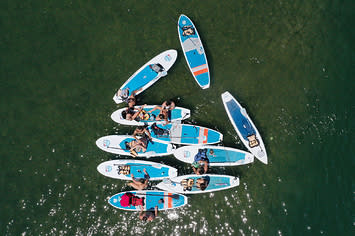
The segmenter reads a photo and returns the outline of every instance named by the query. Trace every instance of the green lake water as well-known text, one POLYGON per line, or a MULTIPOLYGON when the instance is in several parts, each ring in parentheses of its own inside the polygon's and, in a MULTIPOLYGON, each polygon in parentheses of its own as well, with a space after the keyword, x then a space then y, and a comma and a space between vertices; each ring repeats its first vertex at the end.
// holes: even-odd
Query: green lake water
MULTIPOLYGON (((280 0, 200 1, 56 1, 34 1, 5 0, 0 5, 1 142, 0 147, 0 235, 268 235, 352 235, 354 231, 354 139, 351 135, 354 131, 355 106, 353 97, 355 64, 354 1, 329 0, 303 1, 280 0), (111 113, 124 105, 117 106, 112 99, 114 92, 139 68, 157 54, 168 49, 178 49, 178 59, 167 75, 137 97, 138 103, 158 104, 167 99, 174 99, 177 105, 191 109, 193 115, 185 122, 217 129, 224 134, 223 145, 246 150, 229 121, 220 97, 221 93, 228 90, 245 107, 262 135, 269 156, 269 164, 265 165, 257 160, 251 165, 224 168, 212 167, 210 172, 240 177, 240 186, 225 191, 189 196, 189 205, 178 209, 159 213, 159 217, 151 223, 144 223, 138 220, 138 214, 115 209, 107 203, 108 198, 118 192, 129 190, 125 182, 105 177, 96 171, 97 164, 111 159, 126 158, 103 152, 96 147, 95 142, 99 137, 112 134, 130 134, 134 128, 117 124, 110 119, 111 113), (203 41, 211 72, 211 88, 201 90, 188 70, 178 39, 177 20, 182 13, 190 17, 195 24, 203 41)), ((177 167, 180 174, 191 174, 191 167, 170 156, 149 159, 177 167)))

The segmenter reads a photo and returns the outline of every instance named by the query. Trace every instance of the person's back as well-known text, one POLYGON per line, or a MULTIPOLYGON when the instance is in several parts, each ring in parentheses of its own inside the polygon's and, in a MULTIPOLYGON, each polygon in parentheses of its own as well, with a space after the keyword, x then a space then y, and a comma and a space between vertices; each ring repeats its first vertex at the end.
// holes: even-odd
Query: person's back
POLYGON ((197 154, 196 154, 194 158, 194 162, 192 163, 192 167, 195 174, 200 175, 207 173, 208 169, 209 159, 208 161, 207 153, 207 149, 199 149, 197 154))
POLYGON ((148 211, 144 212, 143 209, 143 207, 141 207, 141 212, 139 214, 139 219, 141 219, 143 221, 153 221, 158 215, 158 206, 155 206, 154 211, 155 212, 151 211, 148 211))
POLYGON ((145 168, 143 170, 144 174, 145 174, 143 179, 136 180, 133 174, 131 174, 132 182, 128 184, 128 185, 137 190, 143 190, 148 187, 148 185, 150 177, 148 173, 145 168))

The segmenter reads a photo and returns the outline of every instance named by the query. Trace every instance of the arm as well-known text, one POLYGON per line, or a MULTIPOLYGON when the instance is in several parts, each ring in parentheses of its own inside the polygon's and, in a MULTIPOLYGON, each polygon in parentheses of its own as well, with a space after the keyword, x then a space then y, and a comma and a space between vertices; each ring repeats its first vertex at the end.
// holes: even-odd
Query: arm
POLYGON ((137 139, 136 135, 137 133, 136 129, 132 135, 134 139, 137 139))
POLYGON ((141 204, 140 207, 141 210, 139 214, 139 218, 142 218, 144 213, 143 211, 143 207, 141 204))
POLYGON ((207 173, 208 167, 208 162, 206 161, 204 161, 204 173, 207 173))
POLYGON ((154 108, 148 111, 148 113, 150 113, 158 109, 158 110, 162 110, 163 109, 159 106, 155 106, 154 108))
POLYGON ((144 130, 145 132, 148 136, 150 140, 152 139, 151 134, 149 130, 145 128, 144 130))
POLYGON ((199 174, 196 168, 195 167, 191 167, 193 168, 193 172, 198 175, 199 175, 199 174))
POLYGON ((143 171, 145 173, 147 181, 148 179, 149 181, 150 177, 147 171, 146 172, 146 168, 144 168, 143 171))
POLYGON ((154 214, 155 212, 155 217, 159 216, 158 215, 158 206, 155 206, 155 210, 154 214))

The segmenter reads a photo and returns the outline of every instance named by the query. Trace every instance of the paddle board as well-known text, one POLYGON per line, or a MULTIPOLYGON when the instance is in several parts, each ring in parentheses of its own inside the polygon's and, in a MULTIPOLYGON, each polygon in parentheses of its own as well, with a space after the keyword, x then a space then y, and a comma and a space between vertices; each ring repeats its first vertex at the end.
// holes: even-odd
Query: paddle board
POLYGON ((149 126, 149 130, 151 134, 151 136, 159 140, 166 142, 170 142, 176 144, 197 145, 202 144, 200 145, 214 144, 219 142, 223 140, 223 135, 219 132, 212 129, 194 125, 174 123, 170 123, 166 125, 158 124, 149 126))
POLYGON ((209 166, 234 166, 248 164, 254 162, 254 157, 251 153, 247 152, 241 150, 228 147, 207 145, 205 146, 184 146, 174 150, 173 154, 177 159, 186 163, 193 163, 195 155, 199 152, 205 152, 209 162, 209 166))
POLYGON ((221 95, 224 106, 230 120, 239 137, 243 143, 253 155, 266 165, 268 162, 266 150, 262 139, 259 132, 250 118, 246 111, 230 93, 226 91, 221 95))
POLYGON ((125 180, 131 180, 131 174, 133 174, 134 178, 146 178, 144 171, 145 168, 150 180, 160 180, 164 178, 171 178, 177 176, 177 169, 166 165, 154 162, 138 160, 112 160, 108 161, 102 163, 97 166, 97 171, 103 175, 111 178, 125 180))
POLYGON ((127 206, 122 206, 121 201, 123 194, 130 193, 139 198, 143 198, 143 211, 154 211, 156 205, 159 211, 176 208, 184 206, 188 203, 188 199, 185 195, 168 192, 156 190, 144 190, 142 191, 134 191, 124 192, 118 193, 109 198, 108 203, 114 207, 124 210, 133 211, 139 211, 141 210, 140 206, 135 206, 131 205, 127 206))
POLYGON ((177 51, 172 49, 163 52, 158 55, 149 61, 145 64, 130 77, 120 88, 114 95, 113 99, 117 104, 121 103, 135 90, 137 95, 142 92, 148 88, 162 77, 167 75, 167 72, 172 66, 176 60, 177 56, 177 51))
MULTIPOLYGON (((131 156, 130 151, 126 147, 125 142, 130 142, 134 140, 133 136, 125 135, 110 135, 99 138, 96 142, 96 145, 102 150, 111 153, 122 155, 131 156)), ((138 152, 138 157, 150 157, 171 155, 173 150, 173 145, 165 142, 161 142, 158 140, 153 140, 153 143, 151 142, 148 143, 146 152, 138 152)))
POLYGON ((203 89, 209 88, 210 84, 210 76, 208 64, 206 55, 200 37, 196 28, 192 21, 186 16, 182 14, 178 20, 178 31, 180 43, 186 60, 190 70, 192 74, 199 86, 203 89))
POLYGON ((238 186, 239 184, 239 178, 234 176, 222 175, 210 174, 198 175, 192 174, 194 175, 184 175, 169 179, 165 179, 156 186, 157 187, 163 190, 177 193, 190 194, 194 194, 210 192, 223 190, 238 186), (207 186, 205 190, 202 190, 197 187, 197 180, 201 178, 207 180, 207 186), (189 185, 182 182, 186 181, 189 182, 188 179, 192 179, 191 184, 189 189, 189 185))
MULTIPOLYGON (((151 114, 146 112, 156 107, 154 106, 156 105, 147 105, 149 106, 145 106, 143 110, 148 114, 147 119, 142 120, 138 121, 132 120, 127 120, 122 117, 122 112, 127 108, 122 108, 113 112, 111 116, 112 120, 120 124, 127 125, 134 125, 138 126, 147 124, 151 124, 155 122, 158 124, 162 124, 166 122, 163 120, 156 120, 156 118, 154 118, 159 116, 160 110, 154 110, 151 114)), ((169 116, 171 117, 170 121, 176 121, 186 119, 190 117, 190 110, 185 108, 179 107, 175 107, 173 110, 169 111, 171 115, 169 116)), ((140 107, 141 106, 135 106, 136 109, 140 107)))

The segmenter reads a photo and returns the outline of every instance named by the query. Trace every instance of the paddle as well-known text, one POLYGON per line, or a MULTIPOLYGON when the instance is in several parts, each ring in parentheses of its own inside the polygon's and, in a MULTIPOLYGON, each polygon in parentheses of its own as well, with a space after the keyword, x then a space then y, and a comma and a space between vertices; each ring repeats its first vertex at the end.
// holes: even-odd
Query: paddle
MULTIPOLYGON (((181 185, 181 183, 179 182, 172 181, 171 179, 165 178, 164 180, 163 178, 163 183, 166 184, 172 184, 172 183, 181 185)), ((219 185, 217 186, 225 185, 229 185, 226 183, 212 183, 212 185, 219 185)), ((192 187, 197 187, 197 185, 192 185, 192 187)))
POLYGON ((145 194, 141 193, 137 193, 134 195, 147 196, 157 196, 166 197, 170 197, 175 199, 179 199, 180 195, 178 194, 169 195, 161 194, 151 194, 147 193, 145 194))
MULTIPOLYGON (((129 164, 129 166, 151 166, 153 165, 145 164, 129 164)), ((125 164, 114 164, 114 166, 125 166, 125 164)))

